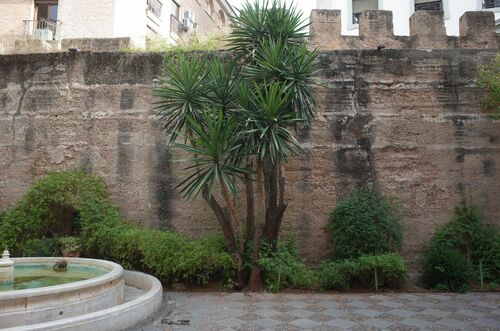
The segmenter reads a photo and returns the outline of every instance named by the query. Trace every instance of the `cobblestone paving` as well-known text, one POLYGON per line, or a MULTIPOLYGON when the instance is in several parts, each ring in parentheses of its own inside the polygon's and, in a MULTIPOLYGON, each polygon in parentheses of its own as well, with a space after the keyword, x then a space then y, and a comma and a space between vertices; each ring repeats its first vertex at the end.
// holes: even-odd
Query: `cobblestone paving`
MULTIPOLYGON (((487 294, 472 293, 466 294, 330 294, 289 294, 199 293, 170 293, 170 299, 175 302, 174 311, 167 317, 171 320, 190 320, 190 326, 174 326, 160 325, 157 320, 155 330, 172 330, 191 331, 196 330, 279 331, 310 330, 314 331, 335 330, 500 330, 500 294, 491 293, 487 294)), ((144 328, 141 330, 154 330, 144 328)))

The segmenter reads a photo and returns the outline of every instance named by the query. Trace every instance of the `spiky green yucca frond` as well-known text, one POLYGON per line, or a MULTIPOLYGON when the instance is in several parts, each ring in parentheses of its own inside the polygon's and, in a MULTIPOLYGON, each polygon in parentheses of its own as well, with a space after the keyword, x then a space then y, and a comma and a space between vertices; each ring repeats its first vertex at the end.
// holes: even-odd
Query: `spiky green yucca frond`
POLYGON ((253 57, 259 50, 261 43, 265 40, 279 40, 285 43, 290 43, 303 42, 303 39, 307 37, 307 31, 308 23, 303 19, 302 14, 293 4, 287 5, 278 0, 273 0, 270 4, 267 0, 260 4, 257 0, 252 4, 247 2, 239 12, 239 15, 231 18, 233 29, 228 38, 231 50, 235 51, 243 57, 253 57))
POLYGON ((207 76, 207 69, 205 63, 189 56, 184 56, 167 60, 165 66, 165 76, 159 78, 160 84, 158 88, 154 91, 154 95, 159 97, 159 101, 155 103, 155 109, 163 123, 163 130, 168 135, 171 143, 175 141, 179 132, 182 132, 189 124, 187 120, 189 118, 201 120, 201 110, 208 102, 206 93, 208 81, 207 76))
POLYGON ((239 139, 240 131, 234 119, 224 115, 221 110, 217 111, 206 110, 202 115, 202 121, 190 117, 187 119, 193 134, 189 138, 191 145, 187 144, 178 144, 176 145, 194 156, 182 161, 187 161, 191 164, 183 170, 188 174, 178 185, 180 192, 185 198, 194 199, 207 187, 209 196, 213 194, 216 188, 221 189, 223 185, 229 193, 236 193, 236 186, 237 180, 251 171, 243 167, 239 166, 239 161, 242 156, 241 144, 241 140, 239 139))
POLYGON ((255 56, 253 64, 249 64, 243 73, 245 80, 261 83, 265 81, 275 81, 286 85, 285 93, 290 94, 292 98, 292 110, 296 113, 297 117, 306 121, 310 121, 315 115, 316 104, 314 86, 315 88, 318 84, 314 77, 318 71, 315 68, 315 60, 318 54, 317 50, 309 51, 306 45, 300 44, 286 45, 282 41, 266 40, 261 43, 260 52, 255 56))
POLYGON ((255 83, 250 95, 251 101, 253 105, 250 109, 241 107, 242 116, 247 116, 249 129, 245 133, 249 135, 251 140, 254 145, 255 154, 258 160, 269 160, 274 163, 286 161, 289 156, 295 155, 300 148, 298 143, 289 128, 293 127, 302 120, 296 117, 294 112, 289 111, 292 99, 291 95, 286 92, 286 84, 280 84, 275 82, 261 86, 255 83), (252 111, 252 107, 258 109, 258 111, 252 111))
POLYGON ((206 93, 208 98, 212 103, 211 107, 215 107, 219 108, 224 112, 233 108, 234 106, 234 99, 235 87, 238 81, 234 63, 223 63, 221 59, 217 58, 209 61, 207 71, 207 78, 208 80, 206 93))

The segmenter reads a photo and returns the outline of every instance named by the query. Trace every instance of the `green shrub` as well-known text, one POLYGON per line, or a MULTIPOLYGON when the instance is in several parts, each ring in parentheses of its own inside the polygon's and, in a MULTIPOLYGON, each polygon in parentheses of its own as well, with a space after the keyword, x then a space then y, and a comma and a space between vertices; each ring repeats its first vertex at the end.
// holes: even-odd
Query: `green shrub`
POLYGON ((352 264, 352 262, 347 260, 343 261, 339 260, 334 262, 326 262, 319 265, 316 270, 316 276, 318 280, 318 286, 323 289, 328 290, 346 290, 350 288, 352 264))
POLYGON ((421 278, 424 285, 428 288, 435 288, 448 291, 461 292, 466 291, 469 287, 471 276, 471 270, 469 262, 458 250, 445 243, 436 242, 432 244, 426 253, 423 260, 423 270, 421 278))
POLYGON ((452 220, 439 230, 437 232, 431 242, 430 246, 439 243, 452 247, 459 251, 469 262, 473 266, 475 280, 478 280, 479 274, 479 268, 480 260, 483 267, 484 281, 491 281, 500 282, 500 232, 496 229, 485 225, 478 207, 464 202, 462 202, 455 210, 455 214, 452 220))
POLYGON ((60 226, 57 222, 59 207, 70 207, 79 212, 81 225, 81 235, 79 242, 84 256, 107 259, 118 262, 124 267, 152 273, 165 282, 184 281, 194 283, 204 283, 218 277, 229 277, 233 270, 232 257, 227 253, 222 236, 215 236, 194 240, 190 240, 182 235, 167 231, 160 231, 143 228, 124 222, 116 208, 108 199, 103 182, 100 178, 77 172, 62 172, 51 174, 36 182, 28 192, 5 216, 0 226, 0 246, 8 245, 13 256, 53 256, 60 255, 60 239, 41 239, 47 236, 57 237, 60 226))
POLYGON ((495 118, 500 118, 500 55, 497 55, 495 59, 492 63, 481 68, 478 81, 478 86, 482 88, 486 89, 487 93, 481 100, 481 106, 486 109, 494 110, 496 114, 495 118))
POLYGON ((22 249, 21 256, 29 257, 33 256, 42 257, 46 257, 61 256, 61 246, 59 240, 56 238, 41 238, 39 239, 31 239, 24 243, 22 249))
POLYGON ((315 285, 314 274, 301 260, 298 252, 295 246, 292 242, 285 242, 279 241, 275 252, 269 246, 263 243, 261 247, 259 262, 261 268, 263 279, 268 290, 272 292, 278 292, 284 288, 299 288, 306 289, 311 288, 315 285))
POLYGON ((100 178, 74 171, 53 173, 34 183, 30 189, 12 209, 8 210, 0 227, 0 243, 9 247, 13 255, 19 255, 21 246, 28 240, 46 237, 56 237, 60 228, 60 210, 70 207, 80 212, 83 234, 87 234, 95 224, 119 224, 121 219, 116 208, 109 201, 103 182, 100 178))
POLYGON ((80 238, 72 236, 67 236, 59 238, 59 239, 61 251, 62 253, 71 254, 80 253, 81 249, 81 242, 80 238))
POLYGON ((352 287, 371 288, 375 287, 375 270, 377 271, 378 285, 384 287, 393 289, 402 286, 406 278, 407 268, 403 258, 397 254, 393 253, 370 256, 362 256, 356 259, 340 260, 322 264, 318 268, 316 272, 320 287, 325 289, 344 290, 352 287))
POLYGON ((399 223, 400 216, 399 209, 395 207, 394 202, 374 191, 354 191, 350 197, 340 202, 333 211, 330 221, 330 227, 332 234, 332 239, 335 249, 335 258, 340 259, 350 259, 359 257, 363 255, 375 255, 382 254, 397 250, 401 246, 402 236, 402 229, 399 223))

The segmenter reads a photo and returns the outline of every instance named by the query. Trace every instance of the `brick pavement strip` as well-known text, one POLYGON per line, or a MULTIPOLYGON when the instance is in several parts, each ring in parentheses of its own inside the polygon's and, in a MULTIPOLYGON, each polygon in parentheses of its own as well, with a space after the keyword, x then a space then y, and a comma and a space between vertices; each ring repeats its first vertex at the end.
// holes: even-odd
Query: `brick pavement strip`
POLYGON ((131 329, 135 331, 227 331, 231 330, 242 331, 283 331, 306 330, 316 331, 337 330, 500 330, 500 293, 436 294, 417 293, 381 294, 263 294, 232 293, 193 293, 176 292, 166 293, 164 297, 175 302, 175 307, 170 314, 159 312, 157 320, 131 329), (190 326, 162 325, 160 322, 163 317, 174 321, 184 319, 190 320, 190 326))

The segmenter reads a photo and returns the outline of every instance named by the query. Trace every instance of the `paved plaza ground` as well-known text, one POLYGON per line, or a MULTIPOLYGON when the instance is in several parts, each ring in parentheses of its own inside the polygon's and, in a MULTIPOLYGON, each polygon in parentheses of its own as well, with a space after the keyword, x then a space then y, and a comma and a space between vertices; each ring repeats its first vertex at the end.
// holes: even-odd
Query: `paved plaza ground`
POLYGON ((429 293, 403 294, 270 294, 222 293, 169 293, 165 293, 167 303, 155 319, 135 328, 135 331, 177 330, 184 331, 202 330, 277 331, 312 330, 316 331, 331 330, 500 330, 500 293, 436 294, 429 293), (189 320, 189 325, 170 325, 161 323, 163 318, 164 322, 172 321, 189 320))

